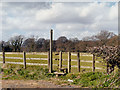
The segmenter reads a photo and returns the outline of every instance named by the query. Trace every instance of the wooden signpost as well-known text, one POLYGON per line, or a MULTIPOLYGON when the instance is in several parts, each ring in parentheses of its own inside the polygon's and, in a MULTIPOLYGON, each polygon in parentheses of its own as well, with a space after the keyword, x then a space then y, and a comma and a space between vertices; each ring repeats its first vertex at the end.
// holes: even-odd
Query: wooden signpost
POLYGON ((52 53, 53 41, 53 30, 51 28, 50 35, 50 66, 49 71, 51 74, 53 69, 52 62, 53 58, 52 57, 52 53))

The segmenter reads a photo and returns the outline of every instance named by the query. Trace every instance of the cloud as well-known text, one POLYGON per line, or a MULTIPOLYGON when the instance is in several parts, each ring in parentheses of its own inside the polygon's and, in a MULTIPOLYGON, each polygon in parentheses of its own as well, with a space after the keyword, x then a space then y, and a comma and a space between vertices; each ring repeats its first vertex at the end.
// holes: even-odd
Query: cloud
POLYGON ((74 37, 76 37, 80 39, 86 36, 92 35, 99 32, 101 30, 107 30, 112 31, 115 33, 119 32, 118 31, 118 7, 117 3, 113 4, 109 3, 52 3, 33 2, 29 3, 4 3, 2 12, 3 12, 2 16, 3 20, 3 25, 2 23, 4 35, 9 35, 8 37, 4 36, 4 39, 8 39, 9 37, 15 33, 22 34, 28 37, 33 34, 38 36, 40 37, 49 38, 49 31, 53 26, 54 32, 54 39, 56 39, 60 36, 63 35, 69 38, 74 37))
POLYGON ((117 3, 115 6, 109 7, 108 8, 107 3, 87 3, 89 4, 81 3, 84 5, 79 4, 79 5, 78 7, 78 3, 76 7, 76 3, 74 3, 69 5, 65 3, 54 3, 51 7, 51 8, 45 10, 43 9, 39 10, 36 14, 36 19, 43 22, 50 23, 74 23, 89 24, 96 22, 99 19, 104 19, 104 18, 109 20, 111 18, 116 18, 117 16, 117 3), (113 10, 114 11, 116 15, 113 14, 113 10), (109 15, 109 19, 108 17, 109 15), (100 17, 102 18, 99 18, 100 17))
POLYGON ((2 30, 0 30, 0 42, 2 39, 2 30))
POLYGON ((94 17, 91 15, 88 19, 87 15, 88 17, 87 13, 91 12, 87 10, 84 10, 86 12, 83 12, 83 9, 85 6, 81 6, 80 8, 80 6, 76 7, 75 5, 70 5, 72 4, 68 5, 64 4, 66 3, 54 3, 50 9, 42 10, 44 9, 42 9, 36 13, 36 20, 37 20, 47 23, 55 23, 53 24, 62 23, 84 23, 82 24, 86 23, 90 24, 91 23, 94 21, 94 17), (85 15, 86 13, 86 17, 85 15))
POLYGON ((9 2, 5 4, 5 5, 9 7, 10 5, 12 10, 14 8, 21 8, 21 7, 25 9, 23 10, 30 10, 31 8, 34 9, 43 9, 50 8, 51 7, 51 3, 49 2, 39 2, 41 3, 37 2, 9 2), (19 6, 20 7, 18 7, 18 6, 19 6))
POLYGON ((2 3, 0 3, 0 42, 2 39, 2 3))

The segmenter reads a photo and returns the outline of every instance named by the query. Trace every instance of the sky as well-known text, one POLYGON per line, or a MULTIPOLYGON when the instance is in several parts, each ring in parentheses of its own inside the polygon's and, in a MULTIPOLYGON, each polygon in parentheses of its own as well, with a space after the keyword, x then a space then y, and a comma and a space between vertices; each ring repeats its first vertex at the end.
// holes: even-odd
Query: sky
POLYGON ((60 3, 56 2, 53 3, 49 2, 5 2, 1 4, 0 3, 0 8, 2 5, 2 10, 0 10, 1 13, 0 14, 2 22, 0 28, 2 27, 1 32, 0 30, 0 35, 2 35, 2 37, 0 37, 0 40, 4 40, 6 41, 10 39, 10 37, 13 37, 17 35, 23 35, 27 38, 33 36, 33 35, 37 37, 38 38, 42 38, 49 39, 50 35, 50 30, 53 29, 54 37, 54 39, 56 39, 61 36, 65 36, 69 39, 70 38, 76 38, 81 39, 86 36, 91 36, 95 34, 96 34, 102 30, 107 30, 116 34, 118 34, 118 3, 109 2, 109 3, 105 2, 107 3, 90 2, 92 3, 82 2, 77 3, 75 2, 64 2, 60 3))

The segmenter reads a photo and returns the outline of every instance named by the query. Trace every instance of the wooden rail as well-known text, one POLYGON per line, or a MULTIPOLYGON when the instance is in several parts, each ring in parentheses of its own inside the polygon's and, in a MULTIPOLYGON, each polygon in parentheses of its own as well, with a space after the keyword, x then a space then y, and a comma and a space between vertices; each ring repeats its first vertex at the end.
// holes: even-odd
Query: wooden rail
MULTIPOLYGON (((64 60, 62 56, 63 56, 63 52, 61 50, 58 54, 59 56, 59 60, 58 58, 59 62, 59 69, 63 68, 61 67, 64 66, 66 65, 62 65, 64 63, 62 61, 64 60)), ((71 60, 72 62, 71 55, 72 57, 71 52, 68 52, 68 66, 67 64, 68 73, 72 72, 71 71, 71 67, 74 67, 72 66, 71 65, 71 60)), ((80 60, 80 55, 81 55, 78 51, 76 55, 77 55, 77 60, 74 61, 77 61, 77 66, 75 66, 79 69, 78 70, 79 73, 82 66, 80 64, 82 60, 80 60)), ((50 64, 51 65, 53 66, 54 65, 49 63, 51 63, 50 60, 50 52, 48 52, 47 58, 44 60, 48 60, 48 64, 47 65, 49 70, 51 70, 50 64)), ((23 52, 23 63, 25 70, 26 68, 26 59, 29 59, 27 58, 26 57, 26 52, 23 52)), ((95 63, 95 55, 93 55, 92 67, 92 71, 95 72, 95 69, 97 69, 95 65, 96 61, 95 63)), ((3 52, 2 52, 3 56, 2 54, 3 62, 3 64, 7 63, 5 61, 5 58, 6 60, 5 55, 7 53, 3 52)), ((106 71, 108 72, 108 65, 106 71)), ((40 58, 36 58, 39 59, 40 61, 40 58)), ((35 60, 34 57, 33 59, 35 60)), ((19 57, 18 56, 18 58, 19 58, 19 57)), ((52 59, 53 59, 53 58, 52 57, 52 59)), ((51 73, 51 72, 50 71, 50 73, 51 73)))

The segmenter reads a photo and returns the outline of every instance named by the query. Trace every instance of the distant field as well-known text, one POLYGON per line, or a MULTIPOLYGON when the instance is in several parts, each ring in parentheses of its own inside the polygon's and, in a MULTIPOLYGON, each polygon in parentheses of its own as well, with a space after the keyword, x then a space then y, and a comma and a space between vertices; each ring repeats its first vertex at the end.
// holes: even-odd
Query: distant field
MULTIPOLYGON (((45 67, 48 67, 46 66, 48 61, 47 60, 47 52, 38 53, 34 52, 35 53, 26 53, 26 59, 27 63, 42 64, 43 64, 42 66, 44 66, 45 63, 45 67)), ((92 54, 86 53, 80 53, 80 57, 81 63, 80 62, 81 67, 81 71, 92 71, 92 54)), ((23 60, 23 58, 22 60, 23 56, 22 53, 16 53, 6 52, 5 56, 6 58, 6 63, 9 62, 17 62, 15 63, 21 62, 22 64, 23 60)), ((72 72, 74 72, 72 73, 77 72, 77 53, 71 53, 71 59, 72 59, 71 63, 72 67, 72 72)), ((104 65, 106 64, 102 63, 102 59, 98 58, 96 58, 96 65, 95 63, 96 67, 96 71, 103 71, 101 72, 106 71, 106 67, 104 65)), ((54 54, 58 52, 54 52, 53 55, 53 61, 54 67, 53 65, 54 70, 57 70, 59 62, 58 60, 54 60, 57 59, 59 58, 59 55, 55 56, 57 55, 54 54)), ((62 55, 63 57, 63 67, 66 68, 67 68, 67 62, 68 54, 65 52, 64 51, 62 55)), ((0 53, 0 61, 2 64, 2 53, 0 53)), ((29 66, 31 65, 26 65, 29 66)))

